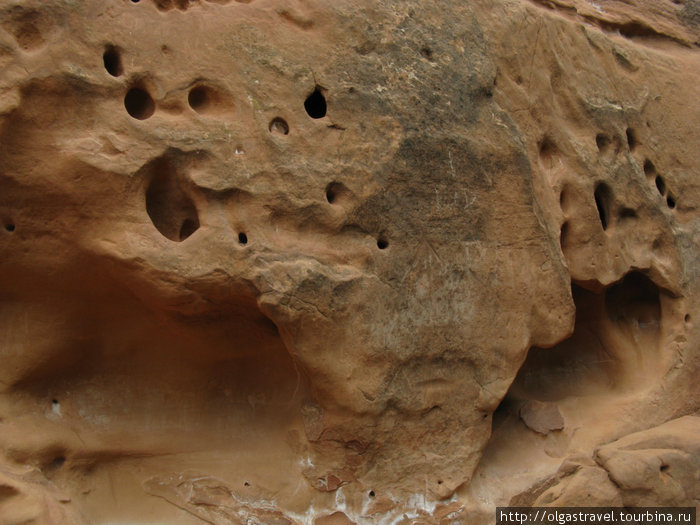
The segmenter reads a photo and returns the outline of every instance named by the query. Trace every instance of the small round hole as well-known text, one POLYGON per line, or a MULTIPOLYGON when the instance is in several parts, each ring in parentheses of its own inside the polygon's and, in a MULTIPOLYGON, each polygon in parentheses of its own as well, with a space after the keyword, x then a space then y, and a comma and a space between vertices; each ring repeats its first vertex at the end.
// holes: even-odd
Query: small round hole
POLYGON ((690 322, 691 317, 690 314, 686 314, 684 317, 684 321, 687 323, 690 322))
POLYGON ((155 103, 150 95, 146 90, 139 87, 134 87, 129 90, 125 96, 124 103, 126 109, 130 116, 139 120, 144 120, 152 116, 155 111, 155 103))
POLYGON ((10 232, 14 232, 16 228, 14 224, 10 223, 6 224, 5 223, 5 227, 6 231, 10 232))
POLYGON ((676 207, 676 203, 675 198, 669 195, 666 199, 667 206, 671 209, 673 209, 676 207))
POLYGON ((246 481, 245 480, 244 485, 245 487, 249 487, 250 485, 250 483, 246 481))
POLYGON ((211 104, 211 95, 209 89, 204 86, 198 86, 189 91, 188 98, 188 103, 192 109, 198 112, 203 112, 207 110, 211 104))
POLYGON ((323 118, 326 114, 327 110, 327 106, 325 98, 320 89, 317 85, 314 90, 306 99, 304 103, 304 106, 308 115, 312 118, 317 119, 323 118))
POLYGON ((632 128, 627 128, 626 132, 627 140, 629 148, 631 151, 635 149, 637 145, 637 140, 635 132, 632 128))
POLYGON ((132 3, 139 3, 140 0, 131 0, 132 3))
POLYGON ((326 188, 326 199, 328 203, 332 204, 336 202, 341 195, 346 189, 342 183, 334 182, 330 182, 326 188))
POLYGON ((444 482, 442 480, 438 480, 437 483, 439 485, 440 485, 444 482))
POLYGON ((240 244, 243 245, 247 244, 248 240, 247 236, 245 233, 241 232, 238 235, 238 239, 240 244))
POLYGON ((120 55, 118 49, 112 46, 108 46, 105 51, 103 55, 103 60, 104 66, 106 70, 111 76, 116 77, 120 76, 123 72, 123 68, 120 55))
POLYGON ((370 496, 368 497, 374 498, 375 496, 375 492, 372 490, 370 490, 368 495, 370 496))
POLYGON ((285 135, 289 134, 289 127, 286 121, 280 117, 276 117, 271 121, 269 125, 269 129, 270 133, 276 134, 285 135))
POLYGON ((424 56, 426 59, 431 60, 433 56, 433 52, 431 48, 430 48, 426 46, 422 48, 421 48, 420 52, 422 56, 424 56))
POLYGON ((387 248, 388 246, 388 242, 385 238, 381 237, 377 240, 377 247, 381 250, 383 250, 387 248))

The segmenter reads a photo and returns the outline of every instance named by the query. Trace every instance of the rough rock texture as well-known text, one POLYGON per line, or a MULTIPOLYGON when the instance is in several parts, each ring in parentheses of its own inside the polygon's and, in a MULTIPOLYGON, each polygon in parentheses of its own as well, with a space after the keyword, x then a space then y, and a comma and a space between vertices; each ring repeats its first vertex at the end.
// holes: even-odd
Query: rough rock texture
POLYGON ((248 0, 9 0, 0 4, 0 294, 0 523, 269 523, 488 523, 502 504, 698 504, 699 325, 700 157, 700 4, 696 1, 476 0, 471 2, 248 0))

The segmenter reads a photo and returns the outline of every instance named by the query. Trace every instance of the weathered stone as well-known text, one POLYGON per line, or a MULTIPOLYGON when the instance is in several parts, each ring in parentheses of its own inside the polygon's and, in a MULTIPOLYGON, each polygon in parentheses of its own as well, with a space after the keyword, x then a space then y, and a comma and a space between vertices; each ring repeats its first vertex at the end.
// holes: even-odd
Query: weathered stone
POLYGON ((676 431, 652 431, 661 455, 620 438, 698 411, 700 354, 695 314, 700 306, 698 184, 700 72, 698 2, 610 2, 600 6, 583 0, 477 0, 473 2, 244 0, 9 0, 0 7, 0 293, 3 299, 0 321, 0 466, 10 471, 29 467, 36 478, 1 485, 0 509, 13 519, 68 523, 309 523, 334 517, 352 522, 480 522, 518 495, 548 504, 689 501, 694 461, 678 466, 695 448, 672 445, 676 431), (596 450, 598 462, 556 472, 564 457, 596 450))

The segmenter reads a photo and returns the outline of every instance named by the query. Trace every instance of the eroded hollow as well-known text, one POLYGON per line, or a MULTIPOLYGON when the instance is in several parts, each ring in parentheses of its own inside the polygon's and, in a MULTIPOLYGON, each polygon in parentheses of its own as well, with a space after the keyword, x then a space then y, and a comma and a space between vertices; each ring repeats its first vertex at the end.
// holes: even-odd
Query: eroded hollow
POLYGON ((143 120, 147 119, 153 115, 155 111, 155 103, 148 91, 140 87, 132 87, 127 93, 124 100, 124 105, 129 115, 134 118, 139 120, 143 120))
POLYGON ((606 135, 601 133, 596 135, 596 143, 598 150, 602 153, 606 151, 612 143, 611 138, 606 135))
POLYGON ((116 77, 123 75, 123 67, 121 59, 121 55, 119 51, 116 47, 112 46, 107 46, 103 55, 103 60, 104 66, 106 70, 111 76, 116 77))
POLYGON ((279 117, 275 117, 270 123, 268 128, 270 132, 274 134, 285 135, 289 134, 289 127, 286 121, 279 117))
POLYGON ((649 177, 651 177, 656 173, 656 169, 652 161, 648 159, 645 159, 643 167, 645 175, 649 177))
POLYGON ((327 109, 327 104, 324 96, 319 86, 316 86, 314 90, 306 99, 304 103, 304 106, 307 113, 311 118, 318 119, 322 118, 326 115, 327 109))
POLYGON ((541 401, 555 401, 574 396, 582 396, 622 390, 644 384, 648 377, 658 372, 660 326, 662 321, 662 313, 659 288, 646 275, 633 270, 616 283, 596 293, 577 284, 572 284, 572 297, 577 310, 574 331, 570 337, 551 348, 531 348, 511 388, 508 399, 533 399, 541 401))
POLYGON ((194 111, 201 114, 214 113, 219 113, 223 111, 227 111, 232 109, 232 102, 228 100, 215 88, 205 85, 197 85, 190 90, 188 94, 188 103, 194 111))
POLYGON ((600 220, 603 230, 608 230, 612 200, 612 192, 609 186, 606 183, 602 182, 596 186, 594 193, 594 197, 600 220))
POLYGON ((342 183, 338 182, 332 182, 326 186, 326 199, 328 203, 333 204, 338 203, 352 192, 342 183))
POLYGON ((185 183, 176 171, 170 162, 164 159, 158 159, 149 167, 152 173, 150 182, 146 191, 146 210, 153 224, 160 233, 171 241, 181 242, 193 234, 200 226, 197 210, 193 201, 185 189, 185 183))
POLYGON ((660 292, 658 287, 650 279, 640 272, 633 271, 628 274, 619 282, 606 289, 605 296, 605 309, 608 319, 616 323, 622 323, 639 327, 650 327, 658 328, 661 317, 660 292))

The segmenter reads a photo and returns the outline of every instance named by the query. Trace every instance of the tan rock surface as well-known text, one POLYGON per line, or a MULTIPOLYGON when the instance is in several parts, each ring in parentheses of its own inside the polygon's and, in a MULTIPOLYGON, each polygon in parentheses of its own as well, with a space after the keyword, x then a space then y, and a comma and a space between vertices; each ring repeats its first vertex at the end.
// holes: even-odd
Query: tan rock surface
POLYGON ((0 523, 485 523, 507 502, 553 504, 697 504, 698 452, 698 401, 700 281, 698 277, 700 134, 700 6, 695 0, 618 2, 497 0, 467 2, 379 1, 10 0, 0 5, 0 294, 0 523))

